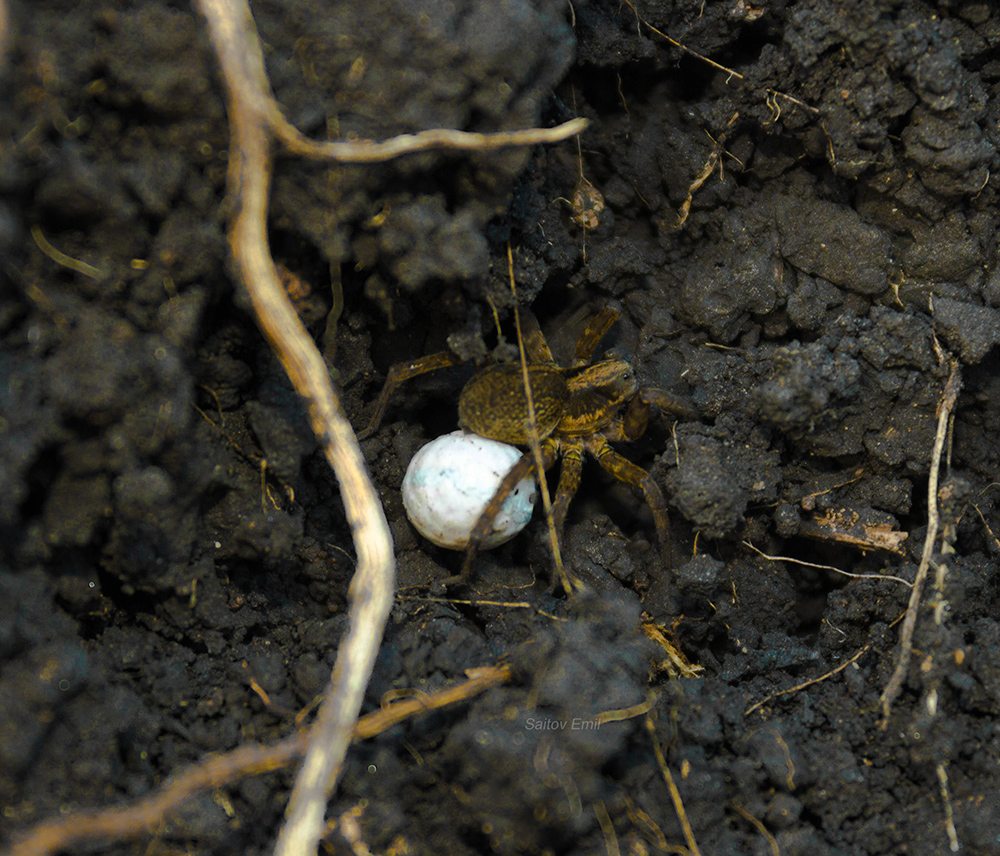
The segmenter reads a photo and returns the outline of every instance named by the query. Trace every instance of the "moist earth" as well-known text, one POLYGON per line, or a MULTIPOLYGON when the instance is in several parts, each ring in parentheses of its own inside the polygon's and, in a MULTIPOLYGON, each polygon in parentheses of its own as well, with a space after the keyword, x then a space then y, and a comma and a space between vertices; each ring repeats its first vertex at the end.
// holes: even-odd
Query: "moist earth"
MULTIPOLYGON (((404 384, 364 450, 393 531, 401 587, 366 703, 456 685, 469 669, 509 661, 514 680, 458 707, 405 723, 353 747, 329 816, 355 818, 357 841, 331 831, 330 852, 503 853, 685 852, 811 854, 1000 853, 1000 637, 998 571, 1000 267, 997 262, 1000 13, 988 2, 573 2, 337 2, 253 2, 272 87, 291 121, 315 139, 382 138, 438 127, 486 132, 589 119, 580 141, 487 153, 422 153, 379 165, 332 166, 280 158, 275 169, 269 234, 298 310, 327 358, 354 426, 365 427, 390 364, 447 349, 471 363, 404 384), (406 520, 398 491, 407 462, 423 443, 456 427, 456 399, 474 364, 512 353, 514 303, 533 308, 558 360, 566 361, 586 321, 607 304, 622 314, 602 348, 631 359, 643 383, 691 400, 700 421, 661 420, 621 452, 650 473, 666 495, 672 521, 671 566, 665 568, 644 500, 588 463, 565 530, 563 559, 590 591, 575 599, 554 591, 546 526, 540 516, 512 543, 479 557, 467 589, 441 589, 462 558, 421 541, 406 520), (926 496, 945 385, 954 373, 963 385, 945 438, 939 539, 902 691, 885 721, 878 702, 896 663, 899 633, 932 512, 926 496)), ((222 87, 201 16, 187 3, 11 2, 0 115, 0 827, 8 843, 40 821, 75 809, 130 804, 208 753, 285 736, 325 686, 345 623, 354 548, 336 486, 292 391, 231 275, 226 244, 228 131, 222 87)), ((274 844, 293 774, 288 769, 232 783, 167 816, 151 838, 101 841, 101 852, 267 853, 274 844)))

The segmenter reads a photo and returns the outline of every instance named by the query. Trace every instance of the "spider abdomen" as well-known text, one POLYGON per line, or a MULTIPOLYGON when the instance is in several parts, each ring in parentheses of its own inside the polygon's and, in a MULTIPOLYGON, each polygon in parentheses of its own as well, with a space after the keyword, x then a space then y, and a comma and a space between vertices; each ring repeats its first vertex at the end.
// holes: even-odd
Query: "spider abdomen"
MULTIPOLYGON (((472 377, 463 389, 459 402, 459 424, 465 431, 510 444, 529 445, 528 412, 521 365, 512 363, 502 363, 485 368, 472 377)), ((543 439, 552 434, 562 417, 570 392, 562 372, 554 366, 534 365, 528 367, 539 438, 543 439)))

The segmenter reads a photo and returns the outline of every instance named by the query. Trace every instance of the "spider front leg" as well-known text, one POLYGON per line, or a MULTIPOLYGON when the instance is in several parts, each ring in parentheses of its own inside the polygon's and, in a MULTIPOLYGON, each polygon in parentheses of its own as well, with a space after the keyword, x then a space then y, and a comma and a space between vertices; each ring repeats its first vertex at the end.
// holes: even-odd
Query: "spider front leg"
POLYGON ((631 442, 643 435, 647 427, 654 405, 662 415, 671 414, 684 421, 696 421, 701 417, 696 409, 687 399, 657 388, 642 388, 632 399, 623 419, 621 428, 622 438, 613 437, 610 439, 623 439, 631 442))
POLYGON ((411 379, 436 370, 459 365, 465 361, 449 352, 445 351, 422 357, 409 363, 398 363, 391 366, 388 372, 385 383, 368 426, 358 434, 358 440, 364 440, 371 436, 379 426, 392 395, 401 384, 411 379))
POLYGON ((605 437, 596 437, 588 442, 587 447, 604 469, 615 478, 637 490, 641 491, 653 515, 663 560, 667 569, 673 568, 670 524, 664 494, 646 471, 611 449, 605 437))

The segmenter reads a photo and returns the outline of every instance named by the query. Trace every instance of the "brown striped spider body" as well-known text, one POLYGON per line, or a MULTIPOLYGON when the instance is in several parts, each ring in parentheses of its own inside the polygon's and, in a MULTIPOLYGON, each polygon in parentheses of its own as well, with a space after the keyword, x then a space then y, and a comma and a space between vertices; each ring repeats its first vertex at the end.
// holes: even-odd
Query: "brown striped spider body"
MULTIPOLYGON (((569 505, 579 488, 584 457, 589 453, 604 470, 642 495, 652 512, 665 565, 671 566, 670 525, 663 493, 646 471, 612 448, 611 443, 627 443, 643 436, 654 408, 686 420, 699 418, 691 403, 657 388, 640 388, 630 362, 610 358, 594 361, 596 348, 618 318, 618 311, 606 307, 585 327, 568 366, 557 365, 534 317, 525 312, 527 369, 535 415, 534 429, 545 471, 561 460, 560 474, 552 506, 556 534, 561 535, 569 505)), ((467 581, 476 553, 508 495, 520 481, 537 470, 532 445, 532 430, 522 368, 519 363, 497 363, 480 369, 465 385, 459 399, 459 425, 466 432, 528 449, 507 473, 470 533, 461 573, 447 582, 467 581)), ((368 428, 360 436, 365 438, 375 431, 395 389, 406 380, 462 361, 444 352, 391 368, 368 428)))

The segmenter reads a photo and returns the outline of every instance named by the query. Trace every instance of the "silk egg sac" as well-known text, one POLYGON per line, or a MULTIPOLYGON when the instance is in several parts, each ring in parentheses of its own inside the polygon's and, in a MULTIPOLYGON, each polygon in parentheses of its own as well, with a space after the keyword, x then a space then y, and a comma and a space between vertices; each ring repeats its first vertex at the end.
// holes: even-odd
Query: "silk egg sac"
MULTIPOLYGON (((450 549, 463 550, 467 547, 472 529, 506 474, 523 454, 515 447, 460 430, 431 441, 420 449, 410 463, 402 483, 403 503, 410 521, 421 534, 436 545, 450 549)), ((510 540, 526 526, 532 514, 536 497, 534 479, 529 477, 519 482, 503 504, 493 523, 491 530, 480 546, 486 549, 496 547, 510 540)))

